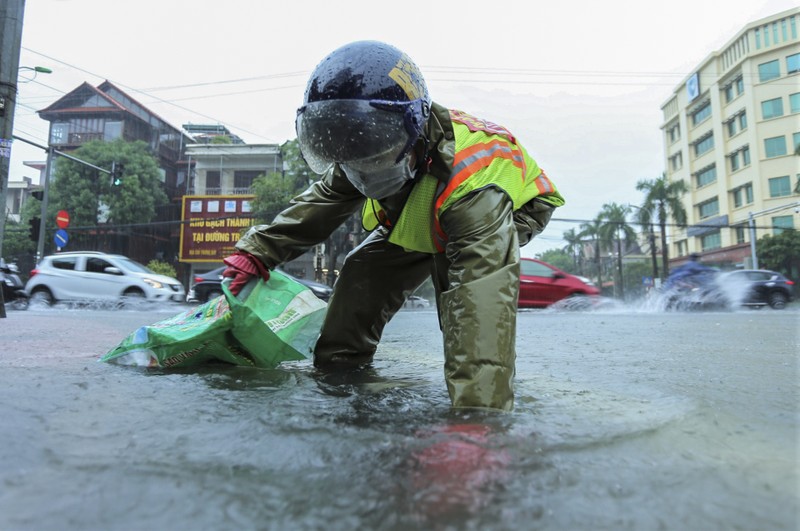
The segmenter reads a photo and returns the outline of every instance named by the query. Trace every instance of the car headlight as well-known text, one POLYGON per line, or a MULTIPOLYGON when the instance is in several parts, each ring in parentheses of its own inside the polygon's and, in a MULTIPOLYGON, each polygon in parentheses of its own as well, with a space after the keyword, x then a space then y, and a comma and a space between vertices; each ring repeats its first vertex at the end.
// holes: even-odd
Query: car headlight
POLYGON ((161 289, 163 286, 163 284, 156 280, 148 278, 144 278, 143 281, 155 289, 161 289))
POLYGON ((589 279, 585 277, 581 276, 576 276, 576 278, 577 278, 585 284, 592 286, 594 286, 594 283, 589 279))

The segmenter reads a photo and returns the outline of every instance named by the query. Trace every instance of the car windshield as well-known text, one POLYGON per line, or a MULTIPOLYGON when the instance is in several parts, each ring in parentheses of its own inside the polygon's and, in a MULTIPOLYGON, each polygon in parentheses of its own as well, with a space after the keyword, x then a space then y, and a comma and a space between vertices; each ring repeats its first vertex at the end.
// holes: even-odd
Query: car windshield
POLYGON ((133 272, 155 274, 154 272, 145 266, 135 261, 128 258, 120 258, 119 261, 120 265, 127 270, 133 272))

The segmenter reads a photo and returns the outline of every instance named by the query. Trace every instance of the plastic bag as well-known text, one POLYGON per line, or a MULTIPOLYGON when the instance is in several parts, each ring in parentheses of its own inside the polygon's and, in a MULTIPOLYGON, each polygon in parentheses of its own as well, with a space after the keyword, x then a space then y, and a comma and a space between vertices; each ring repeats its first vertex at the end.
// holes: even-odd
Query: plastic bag
POLYGON ((167 368, 193 366, 214 361, 254 367, 273 368, 284 361, 299 360, 310 358, 323 321, 327 305, 304 286, 278 271, 272 271, 269 281, 257 280, 246 286, 239 298, 232 296, 223 283, 224 295, 165 320, 140 328, 129 335, 117 346, 102 357, 100 361, 126 365, 167 368))

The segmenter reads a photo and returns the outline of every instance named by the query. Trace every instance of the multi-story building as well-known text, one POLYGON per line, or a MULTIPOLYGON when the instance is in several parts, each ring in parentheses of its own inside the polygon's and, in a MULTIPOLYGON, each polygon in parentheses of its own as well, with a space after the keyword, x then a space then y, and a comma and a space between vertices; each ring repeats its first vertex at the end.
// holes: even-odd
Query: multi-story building
MULTIPOLYGON (((242 231, 255 224, 256 220, 252 217, 250 204, 253 199, 252 185, 257 176, 282 173, 283 167, 280 146, 275 144, 213 143, 189 144, 186 150, 187 166, 191 168, 191 176, 187 183, 183 203, 179 258, 181 262, 190 264, 192 276, 222 266, 222 259, 232 253, 242 231)), ((202 130, 201 140, 207 140, 209 126, 193 126, 193 133, 202 130)), ((229 136, 224 133, 218 132, 210 136, 229 136)), ((309 264, 309 278, 313 276, 313 270, 309 264)))
POLYGON ((800 199, 800 158, 796 152, 800 143, 800 7, 753 22, 740 31, 721 49, 712 53, 687 76, 662 106, 666 172, 668 179, 685 181, 689 192, 682 198, 688 221, 686 228, 672 228, 669 254, 679 262, 689 253, 702 253, 704 261, 724 266, 751 266, 751 229, 758 237, 800 227, 800 217, 794 208, 800 199))
MULTIPOLYGON (((50 122, 48 146, 64 153, 69 153, 92 141, 111 141, 119 139, 145 142, 156 160, 160 170, 160 181, 170 202, 157 206, 154 222, 147 229, 129 230, 102 230, 87 231, 69 240, 76 245, 125 254, 144 263, 154 258, 165 260, 180 269, 176 260, 181 198, 185 189, 186 168, 182 161, 182 153, 192 138, 180 129, 172 126, 111 82, 106 81, 95 87, 87 83, 83 83, 38 113, 41 118, 50 122)), ((179 270, 177 276, 185 278, 189 274, 179 270)), ((52 174, 44 180, 55 178, 52 174)))

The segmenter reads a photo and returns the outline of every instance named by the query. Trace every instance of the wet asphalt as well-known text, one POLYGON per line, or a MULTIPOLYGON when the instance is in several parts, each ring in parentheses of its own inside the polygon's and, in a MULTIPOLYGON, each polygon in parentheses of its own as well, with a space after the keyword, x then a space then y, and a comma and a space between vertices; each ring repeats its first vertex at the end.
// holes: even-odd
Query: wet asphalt
POLYGON ((100 363, 97 359, 137 328, 167 318, 186 306, 130 310, 45 308, 9 312, 0 322, 0 524, 1 530, 285 529, 797 529, 800 522, 799 308, 700 313, 661 312, 637 306, 610 305, 590 311, 531 310, 519 312, 515 411, 507 414, 451 410, 443 381, 441 343, 435 311, 401 311, 387 327, 373 370, 348 378, 321 377, 306 360, 268 371, 220 366, 180 371, 157 371, 100 363))

